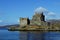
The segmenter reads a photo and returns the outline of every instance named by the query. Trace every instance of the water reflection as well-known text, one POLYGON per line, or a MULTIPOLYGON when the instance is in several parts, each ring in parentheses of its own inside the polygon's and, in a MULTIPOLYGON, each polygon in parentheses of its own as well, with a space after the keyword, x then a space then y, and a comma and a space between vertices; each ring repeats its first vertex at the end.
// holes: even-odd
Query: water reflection
POLYGON ((20 40, 44 40, 44 32, 36 31, 20 31, 20 38, 19 36, 20 40))
POLYGON ((60 40, 60 32, 46 32, 34 31, 29 32, 31 31, 19 31, 21 32, 17 31, 12 31, 4 30, 0 30, 0 40, 60 40))

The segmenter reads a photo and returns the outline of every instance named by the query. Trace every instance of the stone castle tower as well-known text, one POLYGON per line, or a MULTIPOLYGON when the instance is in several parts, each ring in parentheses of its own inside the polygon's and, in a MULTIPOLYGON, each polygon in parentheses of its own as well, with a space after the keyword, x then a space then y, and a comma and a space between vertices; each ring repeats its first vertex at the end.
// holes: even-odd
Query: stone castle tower
POLYGON ((32 19, 32 20, 37 21, 45 21, 45 16, 43 15, 43 11, 42 13, 35 13, 35 14, 32 19))
POLYGON ((25 26, 30 24, 29 18, 20 18, 20 26, 25 26))
POLYGON ((42 25, 45 21, 45 15, 43 15, 43 11, 42 13, 35 13, 35 16, 34 14, 31 21, 30 19, 30 24, 33 25, 42 25))

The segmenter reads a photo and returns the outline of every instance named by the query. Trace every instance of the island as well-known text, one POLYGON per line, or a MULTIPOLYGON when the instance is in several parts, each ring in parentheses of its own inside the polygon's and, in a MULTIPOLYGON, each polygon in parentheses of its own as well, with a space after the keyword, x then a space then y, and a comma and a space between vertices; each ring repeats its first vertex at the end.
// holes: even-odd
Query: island
POLYGON ((8 28, 9 31, 60 31, 60 23, 59 25, 56 21, 55 24, 53 24, 49 22, 45 21, 45 16, 43 12, 39 13, 35 12, 35 13, 32 18, 33 19, 25 18, 20 17, 19 21, 20 19, 20 26, 18 27, 13 27, 13 26, 8 28))

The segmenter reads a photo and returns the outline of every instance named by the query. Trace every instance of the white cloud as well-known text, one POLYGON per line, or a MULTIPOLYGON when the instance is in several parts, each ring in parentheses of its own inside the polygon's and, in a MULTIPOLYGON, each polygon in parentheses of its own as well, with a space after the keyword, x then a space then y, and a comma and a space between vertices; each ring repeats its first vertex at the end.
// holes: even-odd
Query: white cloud
POLYGON ((43 12, 45 16, 46 19, 53 18, 55 17, 56 19, 56 13, 50 11, 45 8, 41 7, 37 7, 39 8, 35 9, 35 13, 42 13, 43 12))
POLYGON ((41 7, 37 7, 39 8, 35 9, 35 12, 38 13, 44 12, 46 15, 55 15, 55 13, 53 12, 51 12, 45 8, 41 7))
POLYGON ((57 15, 53 12, 49 12, 48 15, 57 15))
POLYGON ((45 12, 46 11, 47 13, 48 10, 42 7, 37 7, 39 8, 35 9, 35 12, 38 13, 45 12))

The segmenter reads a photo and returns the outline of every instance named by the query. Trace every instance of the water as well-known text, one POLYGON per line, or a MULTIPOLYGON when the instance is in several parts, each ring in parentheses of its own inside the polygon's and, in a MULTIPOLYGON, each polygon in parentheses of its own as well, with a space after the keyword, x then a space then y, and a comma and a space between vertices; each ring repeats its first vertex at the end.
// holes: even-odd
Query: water
POLYGON ((24 32, 20 31, 22 32, 15 31, 11 32, 13 31, 4 30, 0 30, 0 40, 60 40, 60 32, 45 32, 47 33, 36 31, 35 32, 33 31, 29 32, 29 31, 24 32))
POLYGON ((10 32, 7 30, 0 30, 0 40, 19 40, 19 32, 18 32, 14 31, 16 32, 11 32, 10 30, 10 32))

